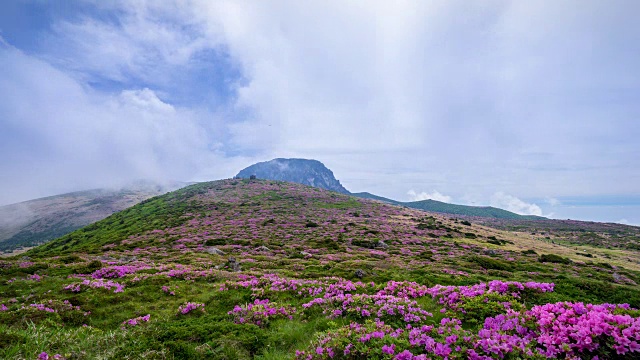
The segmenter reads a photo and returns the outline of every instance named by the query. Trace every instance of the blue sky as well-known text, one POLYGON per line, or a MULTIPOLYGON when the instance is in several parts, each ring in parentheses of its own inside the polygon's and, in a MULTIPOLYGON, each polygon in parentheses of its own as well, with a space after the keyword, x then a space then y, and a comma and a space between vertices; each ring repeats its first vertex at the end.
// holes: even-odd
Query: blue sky
POLYGON ((7 190, 0 195, 0 205, 73 190, 122 184, 133 179, 178 180, 207 180, 231 177, 248 164, 277 157, 315 158, 325 163, 349 190, 370 192, 401 200, 433 199, 465 204, 498 206, 515 212, 555 217, 640 224, 640 67, 640 27, 635 18, 640 8, 637 1, 482 1, 381 2, 373 1, 274 2, 190 1, 55 1, 25 0, 0 2, 0 185, 7 190))

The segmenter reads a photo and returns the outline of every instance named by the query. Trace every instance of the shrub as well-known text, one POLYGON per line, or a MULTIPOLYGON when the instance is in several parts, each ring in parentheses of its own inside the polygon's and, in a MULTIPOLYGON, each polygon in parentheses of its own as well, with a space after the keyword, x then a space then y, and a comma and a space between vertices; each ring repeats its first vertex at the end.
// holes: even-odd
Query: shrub
POLYGON ((206 247, 207 246, 226 245, 228 241, 228 239, 223 238, 219 238, 217 239, 210 239, 205 242, 206 247))
POLYGON ((483 256, 472 256, 468 260, 479 265, 483 268, 488 270, 492 269, 493 270, 510 270, 511 266, 507 263, 503 261, 483 256))
POLYGON ((544 254, 539 257, 538 261, 541 262, 559 263, 564 264, 570 264, 572 261, 570 259, 562 257, 558 255, 552 254, 544 254))

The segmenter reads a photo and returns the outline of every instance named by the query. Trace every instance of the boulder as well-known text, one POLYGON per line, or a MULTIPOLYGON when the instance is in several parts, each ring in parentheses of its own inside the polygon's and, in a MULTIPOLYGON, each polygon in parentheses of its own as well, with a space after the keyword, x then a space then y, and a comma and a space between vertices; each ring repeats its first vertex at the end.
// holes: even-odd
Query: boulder
POLYGON ((224 255, 225 253, 221 250, 215 247, 208 247, 206 250, 207 253, 211 254, 220 255, 224 255))
POLYGON ((384 242, 385 241, 380 240, 376 243, 375 247, 378 248, 386 249, 389 248, 389 245, 384 242))

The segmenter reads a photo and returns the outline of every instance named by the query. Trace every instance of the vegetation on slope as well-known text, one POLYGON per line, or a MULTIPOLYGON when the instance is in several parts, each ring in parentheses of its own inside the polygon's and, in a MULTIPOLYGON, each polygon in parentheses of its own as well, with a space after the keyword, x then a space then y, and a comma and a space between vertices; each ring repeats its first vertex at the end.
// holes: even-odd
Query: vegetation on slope
MULTIPOLYGON (((472 352, 498 358, 499 354, 481 344, 483 334, 499 338, 506 356, 521 358, 598 355, 602 358, 633 358, 628 345, 615 351, 610 331, 640 325, 636 308, 640 306, 640 272, 592 259, 519 250, 520 239, 509 232, 486 228, 473 223, 294 184, 271 181, 226 180, 198 184, 149 200, 28 252, 26 258, 0 260, 0 359, 35 358, 44 352, 69 359, 122 358, 177 359, 242 359, 331 358, 356 358, 401 359, 424 352, 432 358, 468 358, 472 352), (595 350, 576 343, 563 350, 547 346, 543 340, 559 336, 533 324, 533 319, 565 311, 559 301, 595 303, 627 303, 631 306, 584 308, 571 304, 576 317, 596 315, 612 322, 599 324, 608 330, 592 339, 601 346, 595 350), (507 330, 482 329, 490 324, 506 321, 527 325, 526 339, 507 330), (420 343, 428 337, 440 345, 430 350, 420 343), (506 336, 522 345, 509 351, 506 336), (505 305, 517 312, 504 319, 505 305), (409 324, 418 332, 407 331, 409 324)), ((631 329, 629 344, 638 340, 631 329)))

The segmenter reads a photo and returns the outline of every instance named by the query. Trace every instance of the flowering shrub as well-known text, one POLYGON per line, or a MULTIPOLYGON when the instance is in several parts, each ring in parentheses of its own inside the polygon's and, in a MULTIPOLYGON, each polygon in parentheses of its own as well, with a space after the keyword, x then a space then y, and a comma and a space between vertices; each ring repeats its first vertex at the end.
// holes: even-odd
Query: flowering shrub
POLYGON ((487 299, 491 298, 495 302, 502 302, 506 309, 515 304, 514 300, 519 299, 522 301, 529 299, 537 293, 552 292, 554 288, 554 283, 545 283, 529 282, 525 283, 515 282, 507 282, 497 280, 487 283, 482 283, 470 286, 445 286, 437 285, 425 291, 444 306, 445 311, 459 312, 464 314, 468 311, 465 310, 466 304, 476 298, 487 299), (510 297, 495 296, 497 295, 507 295, 510 297))
POLYGON ((62 355, 58 354, 51 356, 48 353, 44 352, 43 352, 38 355, 38 360, 63 360, 65 359, 62 355))
POLYGON ((118 266, 111 266, 102 268, 95 271, 90 275, 95 279, 117 278, 121 278, 129 274, 136 273, 137 271, 150 268, 149 266, 143 265, 139 266, 125 265, 118 266))
POLYGON ((373 294, 375 295, 361 294, 340 294, 342 295, 328 296, 320 298, 316 298, 302 306, 307 309, 317 306, 323 307, 323 313, 328 314, 329 318, 334 318, 342 316, 348 316, 355 319, 375 317, 379 319, 383 319, 389 323, 420 323, 433 315, 418 306, 416 301, 406 298, 389 295, 373 294))
POLYGON ((143 322, 148 322, 150 319, 150 314, 147 314, 147 315, 134 318, 127 320, 122 323, 123 324, 123 328, 128 326, 129 327, 137 326, 139 324, 143 322))
POLYGON ((256 299, 254 303, 250 303, 243 306, 236 305, 233 310, 227 313, 232 316, 235 323, 251 323, 259 326, 263 326, 267 325, 269 320, 275 318, 284 317, 289 319, 293 319, 293 315, 296 311, 295 308, 288 306, 280 306, 276 303, 272 303, 267 299, 262 300, 256 299))
POLYGON ((28 320, 34 322, 38 322, 45 319, 49 319, 55 322, 59 321, 66 324, 78 325, 85 321, 90 312, 82 311, 80 307, 72 305, 68 300, 61 301, 57 300, 48 300, 47 302, 41 303, 33 303, 26 306, 22 306, 18 309, 18 313, 24 320, 28 320))
MULTIPOLYGON (((174 296, 175 296, 175 291, 171 290, 171 287, 167 286, 162 286, 162 291, 167 294, 174 296)), ((174 287, 177 288, 177 286, 174 287)))
POLYGON ((200 303, 194 303, 188 302, 183 305, 181 305, 178 309, 179 314, 185 315, 195 310, 200 309, 203 314, 205 311, 205 305, 200 303))
POLYGON ((596 305, 564 302, 533 307, 530 311, 517 312, 510 310, 506 313, 486 319, 483 326, 477 333, 462 329, 460 319, 443 318, 438 327, 424 325, 417 327, 394 328, 381 322, 366 321, 364 325, 353 322, 348 326, 320 334, 307 350, 296 352, 296 359, 356 358, 379 359, 385 358, 406 359, 446 358, 451 359, 534 358, 606 358, 636 358, 640 352, 640 319, 613 313, 620 305, 596 305))
POLYGON ((85 280, 79 283, 75 283, 67 285, 62 289, 67 290, 74 292, 80 292, 82 289, 82 287, 95 288, 103 288, 109 290, 114 289, 113 293, 119 293, 124 291, 125 286, 119 283, 110 280, 106 281, 102 279, 98 279, 93 281, 89 280, 85 280))

